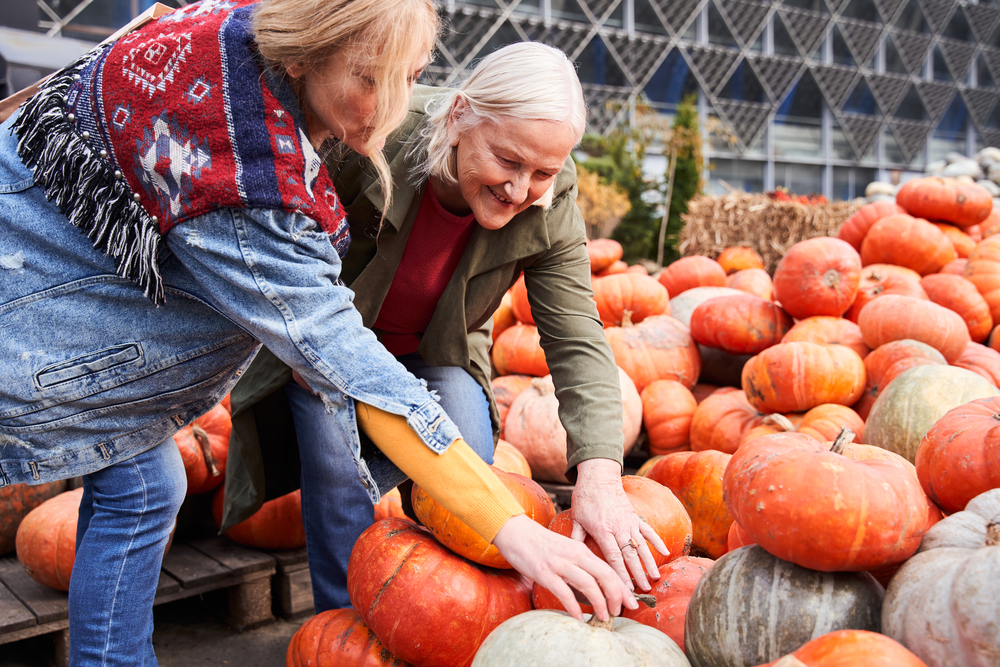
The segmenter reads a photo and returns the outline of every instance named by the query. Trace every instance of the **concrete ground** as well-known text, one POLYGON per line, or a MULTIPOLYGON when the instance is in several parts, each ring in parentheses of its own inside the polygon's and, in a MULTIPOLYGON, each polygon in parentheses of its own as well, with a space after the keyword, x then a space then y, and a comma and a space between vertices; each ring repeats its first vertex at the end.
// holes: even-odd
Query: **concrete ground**
MULTIPOLYGON (((272 624, 240 634, 230 629, 214 616, 205 602, 197 596, 154 607, 154 647, 160 667, 280 667, 285 665, 285 654, 290 638, 306 619, 291 621, 280 619, 272 624)), ((0 645, 0 667, 55 667, 54 644, 51 637, 42 636, 10 644, 0 645)))

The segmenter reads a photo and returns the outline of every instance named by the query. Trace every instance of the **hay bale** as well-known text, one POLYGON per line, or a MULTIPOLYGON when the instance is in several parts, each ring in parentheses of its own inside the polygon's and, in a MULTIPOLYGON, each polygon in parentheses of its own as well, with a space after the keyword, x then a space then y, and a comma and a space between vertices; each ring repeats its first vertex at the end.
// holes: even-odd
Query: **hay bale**
POLYGON ((678 249, 682 256, 703 255, 716 258, 723 249, 730 246, 746 246, 755 249, 763 258, 766 270, 772 275, 778 263, 790 247, 799 241, 819 236, 836 236, 842 224, 864 204, 864 200, 809 205, 793 201, 776 201, 761 193, 734 192, 718 196, 700 195, 690 201, 687 214, 682 215, 684 226, 679 239, 678 249))

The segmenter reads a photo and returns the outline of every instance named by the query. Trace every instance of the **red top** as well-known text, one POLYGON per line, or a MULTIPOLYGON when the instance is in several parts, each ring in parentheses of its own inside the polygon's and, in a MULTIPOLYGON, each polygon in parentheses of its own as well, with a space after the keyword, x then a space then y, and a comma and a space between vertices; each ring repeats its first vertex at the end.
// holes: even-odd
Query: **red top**
POLYGON ((419 346, 421 333, 425 330, 444 291, 464 252, 475 224, 474 215, 457 216, 444 209, 434 194, 429 181, 401 260, 374 326, 382 331, 382 343, 395 357, 415 352, 419 346))

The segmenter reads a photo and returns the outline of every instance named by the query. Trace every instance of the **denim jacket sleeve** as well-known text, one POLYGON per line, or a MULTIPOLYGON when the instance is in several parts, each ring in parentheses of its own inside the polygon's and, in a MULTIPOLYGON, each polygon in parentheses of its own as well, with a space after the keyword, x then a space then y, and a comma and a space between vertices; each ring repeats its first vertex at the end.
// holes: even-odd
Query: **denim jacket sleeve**
POLYGON ((203 288, 216 308, 258 339, 280 359, 301 374, 333 411, 345 396, 403 417, 428 447, 441 454, 461 435, 422 381, 410 374, 377 340, 374 334, 363 326, 362 318, 353 305, 353 292, 340 282, 341 261, 325 233, 313 220, 301 214, 259 209, 222 209, 175 226, 166 237, 169 248, 203 288))

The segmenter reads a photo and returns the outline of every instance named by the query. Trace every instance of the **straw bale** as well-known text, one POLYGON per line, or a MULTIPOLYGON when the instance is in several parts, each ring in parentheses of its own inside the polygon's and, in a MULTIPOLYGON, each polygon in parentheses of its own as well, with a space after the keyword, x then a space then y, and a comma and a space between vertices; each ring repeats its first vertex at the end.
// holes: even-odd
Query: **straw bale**
POLYGON ((747 193, 739 191, 721 195, 700 195, 690 201, 687 214, 681 215, 684 226, 679 239, 678 249, 682 256, 703 255, 716 258, 723 249, 729 246, 746 246, 755 249, 763 258, 766 270, 771 274, 789 247, 800 241, 819 236, 835 236, 843 223, 865 203, 863 199, 822 204, 805 204, 795 201, 776 201, 761 193, 747 193))

